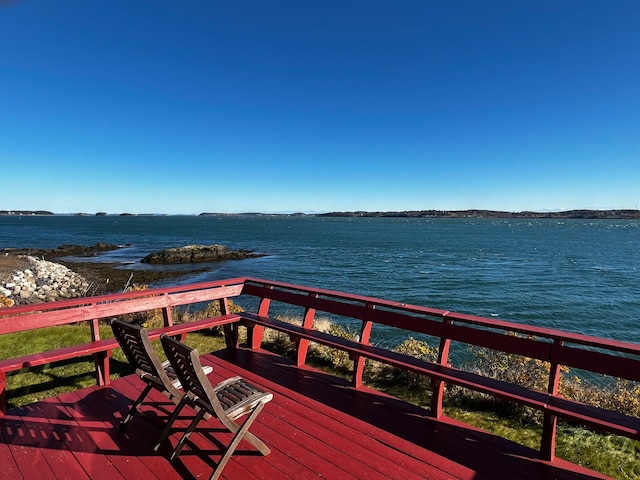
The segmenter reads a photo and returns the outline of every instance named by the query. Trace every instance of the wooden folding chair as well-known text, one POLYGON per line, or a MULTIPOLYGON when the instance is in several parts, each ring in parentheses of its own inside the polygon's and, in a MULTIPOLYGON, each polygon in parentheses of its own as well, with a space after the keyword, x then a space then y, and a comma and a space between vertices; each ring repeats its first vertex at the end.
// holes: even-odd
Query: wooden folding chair
POLYGON ((206 414, 214 415, 229 431, 235 434, 225 450, 209 480, 214 480, 218 478, 238 445, 243 438, 256 448, 262 455, 268 455, 271 451, 263 442, 248 430, 266 403, 274 396, 257 388, 239 377, 230 378, 213 387, 203 372, 198 351, 164 334, 161 340, 165 353, 184 389, 185 393, 168 422, 156 446, 156 450, 168 434, 171 427, 184 405, 188 404, 196 410, 197 414, 177 444, 169 459, 173 460, 178 456, 185 442, 206 414), (241 426, 235 420, 246 414, 249 415, 241 426))
MULTIPOLYGON (((134 367, 137 375, 147 384, 133 404, 119 427, 123 430, 131 420, 150 391, 155 388, 169 398, 176 406, 183 397, 180 382, 168 361, 163 363, 153 349, 149 340, 147 329, 120 320, 114 319, 111 323, 112 330, 129 363, 134 367)), ((208 372, 212 372, 212 368, 208 367, 208 372)))

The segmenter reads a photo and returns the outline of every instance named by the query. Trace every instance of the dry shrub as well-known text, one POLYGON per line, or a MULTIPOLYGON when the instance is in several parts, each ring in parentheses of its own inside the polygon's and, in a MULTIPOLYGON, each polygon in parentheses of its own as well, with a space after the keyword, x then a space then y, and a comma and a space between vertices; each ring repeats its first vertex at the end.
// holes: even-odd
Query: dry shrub
POLYGON ((11 299, 3 296, 0 296, 0 308, 10 307, 14 306, 15 302, 11 299))
POLYGON ((561 384, 560 393, 567 398, 597 407, 622 413, 631 416, 640 417, 640 383, 618 378, 604 385, 594 385, 577 377, 573 377, 562 382, 561 384))
MULTIPOLYGON (((603 385, 593 385, 577 376, 572 374, 568 367, 562 365, 559 386, 559 394, 570 399, 605 409, 616 411, 629 415, 640 417, 640 383, 622 379, 616 379, 603 385)), ((547 391, 550 374, 550 364, 541 360, 479 347, 472 347, 471 351, 474 357, 473 366, 469 369, 475 373, 540 391, 547 391)), ((494 399, 503 408, 519 417, 530 420, 541 421, 540 413, 504 400, 494 399)), ((488 398, 482 394, 465 390, 464 395, 470 398, 488 398)))
MULTIPOLYGON (((347 352, 320 344, 310 343, 310 355, 315 359, 322 362, 326 362, 339 369, 346 370, 351 370, 353 367, 353 362, 347 352)), ((359 338, 359 335, 347 327, 335 323, 327 319, 321 318, 314 320, 315 330, 324 332, 337 337, 355 341, 359 338)))
MULTIPOLYGON (((368 372, 368 376, 371 381, 377 381, 385 383, 391 383, 415 389, 431 388, 430 383, 430 379, 424 375, 377 362, 372 362, 371 368, 368 372)), ((393 351, 422 360, 432 362, 436 361, 438 352, 436 348, 431 347, 427 342, 410 337, 393 349, 393 351)))

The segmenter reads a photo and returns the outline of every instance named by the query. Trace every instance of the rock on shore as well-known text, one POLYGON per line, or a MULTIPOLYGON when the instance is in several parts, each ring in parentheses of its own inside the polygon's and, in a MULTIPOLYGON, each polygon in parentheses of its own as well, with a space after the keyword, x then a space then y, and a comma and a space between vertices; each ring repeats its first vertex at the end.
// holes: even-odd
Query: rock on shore
POLYGON ((161 264, 173 264, 194 263, 211 262, 227 260, 233 260, 259 257, 264 255, 255 253, 250 250, 231 250, 224 246, 220 245, 189 245, 181 247, 168 249, 158 252, 151 253, 142 259, 142 263, 161 264))
POLYGON ((85 296, 91 285, 80 275, 72 271, 63 265, 56 263, 38 259, 31 256, 26 256, 30 267, 23 270, 18 270, 13 273, 10 280, 0 283, 0 297, 7 299, 4 303, 23 304, 29 304, 85 296))

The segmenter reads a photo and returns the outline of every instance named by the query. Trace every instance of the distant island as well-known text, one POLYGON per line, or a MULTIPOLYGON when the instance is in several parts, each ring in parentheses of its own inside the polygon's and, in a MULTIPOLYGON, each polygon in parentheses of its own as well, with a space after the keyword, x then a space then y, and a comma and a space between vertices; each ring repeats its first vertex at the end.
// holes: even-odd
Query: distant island
MULTIPOLYGON (((198 216, 290 216, 329 217, 356 217, 379 218, 523 218, 542 219, 546 218, 567 219, 640 219, 640 210, 628 209, 595 210, 585 209, 552 212, 539 212, 529 211, 515 212, 475 209, 467 210, 422 210, 400 211, 342 211, 323 213, 263 213, 257 212, 235 213, 225 213, 203 212, 198 216)), ((41 210, 0 210, 0 216, 18 216, 57 215, 52 212, 41 210)), ((120 213, 119 216, 162 216, 165 214, 144 214, 120 213)), ((94 216, 107 216, 106 212, 98 212, 94 216)), ((88 216, 91 214, 77 213, 76 216, 88 216)))
POLYGON ((15 215, 16 216, 25 216, 46 215, 54 215, 54 213, 49 211, 39 210, 34 211, 22 210, 0 210, 0 215, 9 216, 15 215))
POLYGON ((472 210, 458 210, 454 211, 438 210, 403 211, 371 212, 360 211, 352 212, 333 212, 322 214, 316 216, 337 217, 366 217, 413 218, 534 218, 538 219, 547 218, 574 219, 640 219, 640 210, 573 210, 557 212, 535 212, 531 211, 513 212, 470 209, 472 210))
POLYGON ((234 214, 222 213, 201 213, 200 216, 298 216, 325 217, 353 217, 376 218, 535 218, 539 219, 546 218, 577 219, 640 219, 640 210, 625 209, 613 210, 573 210, 557 212, 536 212, 530 211, 514 212, 474 209, 467 210, 423 210, 401 211, 342 211, 310 214, 302 213, 280 214, 252 213, 238 213, 234 214))

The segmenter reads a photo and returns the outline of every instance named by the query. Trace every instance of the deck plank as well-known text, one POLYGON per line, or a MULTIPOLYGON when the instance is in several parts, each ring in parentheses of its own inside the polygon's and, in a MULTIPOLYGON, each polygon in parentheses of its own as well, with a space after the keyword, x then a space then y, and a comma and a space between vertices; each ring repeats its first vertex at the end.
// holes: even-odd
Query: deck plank
MULTIPOLYGON (((273 452, 264 458, 243 440, 223 472, 222 478, 232 480, 337 478, 344 479, 431 479, 486 480, 495 478, 591 480, 608 478, 558 459, 552 463, 537 461, 532 450, 447 418, 431 420, 422 409, 367 388, 353 390, 347 382, 308 367, 297 367, 287 360, 267 352, 240 350, 234 352, 226 350, 202 356, 203 363, 215 366, 209 377, 213 384, 231 376, 239 375, 275 395, 252 426, 252 431, 266 442, 273 452)), ((201 423, 177 459, 169 462, 168 456, 195 413, 187 408, 159 452, 154 452, 152 448, 174 406, 165 396, 155 390, 134 419, 123 432, 118 426, 143 385, 138 377, 131 375, 113 381, 110 386, 87 388, 7 412, 7 416, 0 419, 0 456, 2 480, 32 480, 68 478, 110 480, 134 479, 169 480, 208 478, 222 454, 220 441, 228 442, 230 436, 214 418, 201 423)))
POLYGON ((536 460, 537 451, 496 436, 449 418, 435 420, 427 417, 425 410, 366 388, 356 391, 349 386, 349 382, 323 373, 306 366, 296 367, 288 360, 264 351, 248 351, 240 349, 236 351, 220 351, 215 354, 215 362, 239 373, 246 371, 246 378, 258 382, 270 381, 279 388, 311 406, 311 410, 332 408, 341 413, 340 421, 353 422, 358 420, 359 431, 367 436, 380 432, 389 448, 407 452, 431 466, 434 471, 442 471, 451 478, 469 479, 473 480, 514 477, 534 480, 562 478, 571 479, 601 479, 609 477, 559 459, 551 463, 536 460))
POLYGON ((49 404, 46 402, 39 403, 20 408, 23 412, 23 419, 29 418, 32 421, 37 418, 41 424, 38 427, 38 433, 41 437, 38 446, 53 472, 55 477, 59 478, 66 475, 77 480, 91 479, 78 459, 71 450, 69 450, 66 444, 66 439, 72 436, 73 432, 64 418, 59 415, 51 415, 47 408, 49 404))
POLYGON ((22 476, 19 468, 11 452, 11 450, 7 442, 0 431, 0 465, 2 465, 2 474, 6 480, 22 480, 22 476))
MULTIPOLYGON (((331 445, 341 451, 349 451, 349 469, 356 467, 351 462, 355 461, 373 469, 385 478, 412 479, 421 479, 428 475, 432 478, 437 478, 432 468, 427 467, 415 458, 385 444, 380 440, 384 433, 372 428, 367 430, 367 434, 362 435, 365 425, 354 425, 352 417, 346 417, 339 411, 323 409, 324 405, 315 405, 311 409, 301 404, 299 396, 294 392, 287 393, 275 384, 265 383, 263 379, 260 386, 267 390, 278 390, 279 399, 271 412, 277 420, 285 423, 289 429, 299 430, 313 436, 313 441, 323 445, 331 445)), ((215 371, 230 376, 239 373, 225 368, 219 361, 215 371)), ((443 474, 441 478, 451 478, 450 474, 443 474)), ((252 378, 257 384, 259 379, 252 378)))
POLYGON ((12 456, 19 471, 24 478, 37 478, 45 480, 49 479, 54 480, 57 478, 47 462, 43 451, 40 447, 41 444, 37 432, 39 432, 42 425, 27 418, 24 420, 21 414, 25 410, 19 411, 17 409, 2 419, 2 436, 7 444, 12 456))

